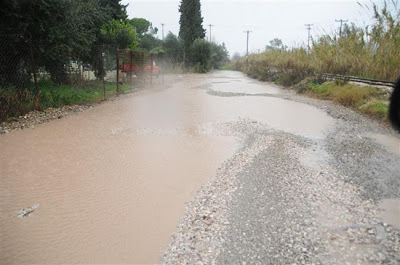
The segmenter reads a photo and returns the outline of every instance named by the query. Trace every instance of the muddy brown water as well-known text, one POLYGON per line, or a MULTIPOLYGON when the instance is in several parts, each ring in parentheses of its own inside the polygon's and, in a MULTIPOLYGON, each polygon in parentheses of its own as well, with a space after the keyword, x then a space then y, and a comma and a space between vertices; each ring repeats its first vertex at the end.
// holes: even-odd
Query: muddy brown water
POLYGON ((223 97, 208 95, 205 88, 217 91, 243 93, 248 85, 249 94, 278 94, 280 89, 252 81, 235 72, 217 72, 199 76, 184 76, 167 89, 129 96, 121 100, 106 103, 79 114, 24 130, 0 136, 0 239, 0 264, 67 263, 129 263, 134 264, 157 263, 185 209, 185 203, 191 200, 200 187, 216 174, 218 167, 235 152, 238 143, 233 136, 215 136, 201 129, 204 125, 211 126, 216 123, 235 121, 246 118, 265 123, 276 129, 312 138, 321 138, 335 123, 326 113, 311 106, 277 98, 263 97, 223 97), (24 218, 17 217, 18 211, 33 205, 39 206, 24 218))

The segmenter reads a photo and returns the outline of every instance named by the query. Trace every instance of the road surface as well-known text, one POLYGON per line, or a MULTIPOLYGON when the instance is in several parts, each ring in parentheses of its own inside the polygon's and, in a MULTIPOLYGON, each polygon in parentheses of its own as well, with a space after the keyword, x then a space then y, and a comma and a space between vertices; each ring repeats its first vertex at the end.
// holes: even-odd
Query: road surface
POLYGON ((0 221, 0 264, 65 263, 153 264, 159 262, 170 264, 400 264, 400 226, 400 138, 392 130, 333 103, 306 98, 274 86, 249 79, 240 73, 218 71, 203 75, 175 76, 169 86, 144 90, 95 107, 78 114, 27 129, 0 136, 0 221))

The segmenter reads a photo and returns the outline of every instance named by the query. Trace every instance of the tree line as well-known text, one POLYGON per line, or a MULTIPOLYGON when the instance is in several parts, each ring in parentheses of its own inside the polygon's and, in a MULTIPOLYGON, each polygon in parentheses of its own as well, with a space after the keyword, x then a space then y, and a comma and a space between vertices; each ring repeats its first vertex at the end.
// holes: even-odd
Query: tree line
POLYGON ((200 0, 182 0, 180 10, 182 14, 180 22, 181 26, 179 37, 169 32, 164 41, 157 38, 158 27, 153 27, 151 22, 143 18, 128 19, 125 5, 121 4, 121 0, 37 0, 33 1, 19 0, 3 0, 0 4, 0 34, 3 38, 0 42, 0 82, 12 82, 17 87, 24 87, 31 78, 27 73, 26 66, 30 64, 31 44, 34 48, 35 63, 37 68, 44 69, 50 76, 53 82, 59 84, 68 83, 68 75, 65 66, 75 61, 90 65, 94 70, 96 77, 101 78, 105 75, 105 65, 101 55, 106 51, 111 54, 115 54, 116 49, 133 49, 156 53, 167 62, 201 72, 205 72, 212 68, 217 68, 228 60, 228 53, 224 45, 209 43, 204 40, 205 32, 202 26, 202 18, 200 13, 200 0), (12 72, 14 79, 9 76, 12 72))

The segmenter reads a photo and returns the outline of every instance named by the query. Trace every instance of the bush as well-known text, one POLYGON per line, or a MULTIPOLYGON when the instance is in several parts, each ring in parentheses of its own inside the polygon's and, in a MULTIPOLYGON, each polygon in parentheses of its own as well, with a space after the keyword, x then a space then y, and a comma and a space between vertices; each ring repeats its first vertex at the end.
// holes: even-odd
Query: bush
POLYGON ((389 107, 388 104, 385 103, 380 101, 375 100, 371 102, 362 107, 361 110, 364 113, 374 117, 381 120, 386 120, 388 116, 388 111, 389 107))
POLYGON ((197 39, 193 44, 191 48, 191 52, 190 61, 193 65, 193 69, 195 72, 204 73, 209 71, 211 67, 210 61, 211 55, 211 44, 206 41, 202 39, 197 39))
MULTIPOLYGON (((102 101, 104 97, 103 92, 103 85, 100 80, 84 82, 84 87, 79 88, 66 85, 58 85, 50 80, 43 79, 38 82, 40 89, 40 106, 36 106, 34 90, 24 90, 18 94, 14 89, 0 89, 0 121, 6 120, 10 118, 19 116, 36 109, 57 108, 65 105, 82 104, 102 101)), ((116 83, 106 83, 106 97, 116 94, 116 83)), ((129 84, 120 85, 120 90, 121 92, 129 90, 130 88, 129 84)))

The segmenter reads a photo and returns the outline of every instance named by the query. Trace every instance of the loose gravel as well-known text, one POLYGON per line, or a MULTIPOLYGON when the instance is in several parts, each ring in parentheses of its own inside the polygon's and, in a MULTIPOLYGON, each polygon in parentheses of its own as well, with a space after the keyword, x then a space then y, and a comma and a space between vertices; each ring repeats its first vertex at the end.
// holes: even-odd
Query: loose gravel
MULTIPOLYGON (((330 102, 307 98, 289 91, 276 95, 252 95, 206 91, 213 96, 231 97, 244 96, 272 96, 303 103, 322 109, 335 119, 335 128, 322 139, 310 139, 276 130, 253 120, 241 120, 235 123, 215 124, 199 130, 209 134, 236 135, 241 145, 234 157, 225 162, 215 177, 199 191, 195 199, 188 204, 186 213, 163 256, 162 264, 369 264, 400 264, 400 231, 382 220, 379 216, 380 210, 378 204, 381 199, 400 199, 400 158, 365 135, 369 133, 377 133, 399 137, 389 128, 348 109, 330 102)), ((203 84, 202 89, 208 88, 203 84)))

